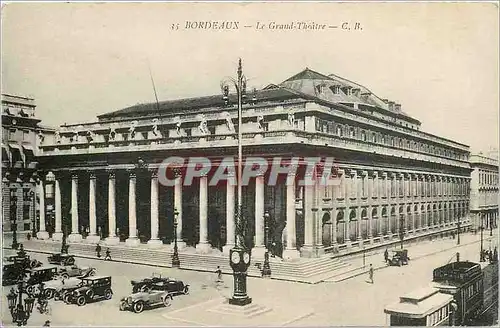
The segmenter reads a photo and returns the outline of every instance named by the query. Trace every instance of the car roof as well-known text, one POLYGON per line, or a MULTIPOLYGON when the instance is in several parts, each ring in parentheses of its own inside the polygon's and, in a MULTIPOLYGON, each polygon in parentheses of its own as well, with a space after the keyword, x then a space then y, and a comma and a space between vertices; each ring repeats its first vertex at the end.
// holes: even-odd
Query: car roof
POLYGON ((91 277, 87 277, 82 280, 97 280, 104 279, 108 278, 111 279, 111 276, 89 276, 91 277))
POLYGON ((31 271, 39 271, 53 269, 55 268, 56 269, 58 268, 55 266, 44 266, 40 267, 32 268, 31 271))

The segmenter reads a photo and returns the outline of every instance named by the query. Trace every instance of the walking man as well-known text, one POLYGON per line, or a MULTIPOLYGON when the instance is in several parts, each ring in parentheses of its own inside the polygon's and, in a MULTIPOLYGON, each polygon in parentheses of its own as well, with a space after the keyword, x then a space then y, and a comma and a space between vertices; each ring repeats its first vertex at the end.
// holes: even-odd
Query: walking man
POLYGON ((110 254, 110 250, 111 249, 107 248, 106 253, 104 260, 110 260, 110 261, 112 260, 110 254))
POLYGON ((371 284, 375 283, 374 282, 373 278, 374 270, 372 264, 370 264, 369 273, 369 279, 371 284))
POLYGON ((223 281, 222 278, 222 272, 219 265, 218 267, 217 265, 216 275, 217 273, 217 281, 218 283, 223 281))
POLYGON ((99 243, 98 243, 95 250, 96 252, 97 257, 100 258, 101 256, 101 247, 99 243))
POLYGON ((385 263, 387 263, 389 259, 389 255, 387 247, 384 253, 384 257, 385 263))

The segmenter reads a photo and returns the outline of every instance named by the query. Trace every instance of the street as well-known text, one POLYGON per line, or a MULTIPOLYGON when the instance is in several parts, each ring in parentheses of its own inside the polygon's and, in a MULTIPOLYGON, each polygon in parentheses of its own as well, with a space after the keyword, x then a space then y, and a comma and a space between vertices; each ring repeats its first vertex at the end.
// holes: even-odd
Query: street
MULTIPOLYGON (((126 326, 162 325, 164 326, 205 325, 212 323, 204 319, 203 310, 196 311, 196 304, 200 310, 209 305, 208 301, 222 297, 230 297, 232 290, 232 277, 224 274, 224 285, 217 289, 215 282, 216 274, 212 273, 170 269, 90 259, 76 258, 76 264, 80 266, 91 266, 97 268, 97 275, 111 275, 114 294, 112 300, 95 302, 82 307, 51 301, 52 313, 50 317, 34 312, 28 323, 39 327, 48 319, 56 326, 85 325, 126 326), (176 296, 169 308, 162 307, 146 311, 140 314, 119 311, 118 304, 121 298, 131 294, 131 280, 151 276, 152 272, 179 279, 190 285, 190 294, 176 296)), ((248 291, 255 304, 264 304, 272 308, 289 308, 290 321, 281 320, 282 324, 297 326, 385 325, 384 307, 390 303, 396 302, 400 295, 424 286, 431 282, 433 269, 456 259, 456 252, 459 251, 461 260, 478 261, 479 243, 474 243, 410 261, 409 265, 401 267, 388 267, 375 271, 374 284, 368 283, 368 275, 363 275, 338 283, 326 282, 314 285, 256 278, 248 278, 248 291), (297 314, 296 306, 311 310, 311 314, 295 320, 293 314, 297 314)), ((10 318, 6 302, 2 302, 2 315, 4 326, 11 323, 4 318, 10 318)), ((219 315, 219 325, 231 325, 231 316, 219 315)), ((31 256, 47 264, 47 254, 30 253, 31 256)), ((10 287, 3 287, 4 296, 9 291, 10 287)), ((383 256, 379 256, 378 261, 383 262, 383 256)), ((381 263, 373 263, 375 267, 381 263)))

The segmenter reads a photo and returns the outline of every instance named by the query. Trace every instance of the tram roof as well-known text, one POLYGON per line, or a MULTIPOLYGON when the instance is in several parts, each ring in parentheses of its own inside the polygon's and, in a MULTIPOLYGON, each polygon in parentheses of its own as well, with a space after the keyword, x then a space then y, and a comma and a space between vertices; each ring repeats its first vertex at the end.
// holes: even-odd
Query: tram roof
POLYGON ((448 294, 441 293, 435 290, 430 296, 429 296, 417 301, 413 298, 410 302, 410 297, 414 296, 417 297, 422 297, 422 291, 416 291, 408 294, 400 298, 400 302, 391 304, 385 307, 384 312, 387 314, 393 314, 415 318, 422 318, 426 316, 449 303, 453 300, 453 296, 448 294))

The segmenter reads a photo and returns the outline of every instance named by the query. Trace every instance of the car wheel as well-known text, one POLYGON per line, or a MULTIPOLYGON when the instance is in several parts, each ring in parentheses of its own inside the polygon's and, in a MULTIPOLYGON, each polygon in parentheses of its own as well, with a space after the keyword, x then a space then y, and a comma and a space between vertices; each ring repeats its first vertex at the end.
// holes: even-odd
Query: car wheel
POLYGON ((95 271, 93 268, 91 271, 90 269, 89 276, 95 276, 95 271))
POLYGON ((86 304, 86 300, 85 296, 81 295, 83 296, 79 296, 76 301, 76 302, 78 306, 82 306, 86 304))
POLYGON ((112 297, 112 291, 109 289, 105 291, 105 295, 104 295, 106 300, 110 300, 112 297))
POLYGON ((136 313, 141 313, 144 309, 144 303, 141 301, 136 302, 133 306, 133 311, 136 313))
POLYGON ((34 291, 34 286, 30 285, 32 286, 28 286, 26 292, 27 290, 27 293, 32 295, 34 291))
POLYGON ((86 293, 87 298, 92 300, 94 297, 94 293, 93 291, 89 289, 86 293))
POLYGON ((169 307, 171 304, 172 299, 171 295, 166 295, 163 300, 163 303, 165 307, 169 307))
POLYGON ((149 286, 143 285, 140 289, 141 292, 145 292, 148 293, 152 290, 151 289, 149 286))
POLYGON ((402 261, 400 259, 398 262, 398 266, 401 266, 402 265, 402 261))
POLYGON ((67 273, 63 273, 61 276, 62 278, 67 279, 69 278, 69 274, 67 273))
POLYGON ((55 295, 55 291, 51 289, 46 289, 44 293, 45 297, 48 299, 52 299, 55 295))
POLYGON ((184 286, 183 292, 185 295, 189 294, 189 286, 184 286))
POLYGON ((127 302, 125 301, 121 301, 119 306, 119 310, 121 311, 125 311, 127 308, 127 302))
POLYGON ((37 265, 37 260, 32 260, 30 264, 31 268, 35 268, 37 265))

